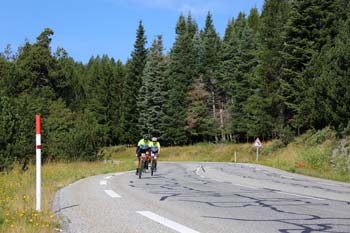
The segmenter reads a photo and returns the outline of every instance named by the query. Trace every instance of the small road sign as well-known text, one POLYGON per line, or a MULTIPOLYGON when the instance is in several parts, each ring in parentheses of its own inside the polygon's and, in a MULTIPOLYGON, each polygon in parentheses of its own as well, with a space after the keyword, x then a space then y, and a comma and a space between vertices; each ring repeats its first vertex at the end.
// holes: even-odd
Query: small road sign
POLYGON ((259 138, 256 138, 255 143, 254 141, 254 146, 258 148, 261 148, 262 146, 262 144, 259 138))

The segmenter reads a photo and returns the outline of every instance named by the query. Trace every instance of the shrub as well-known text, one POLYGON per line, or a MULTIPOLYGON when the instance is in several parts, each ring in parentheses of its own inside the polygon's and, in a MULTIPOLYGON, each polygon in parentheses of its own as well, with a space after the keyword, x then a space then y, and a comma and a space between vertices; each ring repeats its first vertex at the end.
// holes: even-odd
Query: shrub
POLYGON ((284 127, 280 135, 280 140, 286 145, 290 144, 289 143, 293 141, 294 137, 294 133, 290 126, 286 126, 288 127, 284 127))
POLYGON ((261 151, 262 154, 267 155, 268 155, 276 151, 281 148, 285 147, 285 144, 280 140, 274 140, 272 144, 268 146, 264 147, 263 148, 261 151))
POLYGON ((306 140, 306 144, 309 146, 313 146, 321 144, 327 140, 334 140, 336 137, 336 132, 329 127, 327 127, 323 129, 318 131, 306 140))

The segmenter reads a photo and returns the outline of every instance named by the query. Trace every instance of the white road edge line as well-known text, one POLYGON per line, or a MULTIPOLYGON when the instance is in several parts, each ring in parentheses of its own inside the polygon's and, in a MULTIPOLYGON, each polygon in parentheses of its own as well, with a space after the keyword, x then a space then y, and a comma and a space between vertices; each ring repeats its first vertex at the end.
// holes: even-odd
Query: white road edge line
POLYGON ((138 211, 136 212, 152 220, 161 224, 178 232, 183 233, 199 233, 199 232, 187 227, 173 221, 164 217, 158 215, 152 212, 148 211, 138 211))
POLYGON ((110 197, 115 198, 121 198, 121 196, 113 191, 114 190, 104 190, 110 197))
POLYGON ((106 185, 107 183, 107 181, 105 180, 101 180, 100 183, 100 185, 106 185))
POLYGON ((328 183, 322 182, 317 182, 318 184, 331 186, 338 187, 344 187, 341 185, 328 183))
POLYGON ((108 176, 103 179, 109 179, 113 176, 108 176))
POLYGON ((309 196, 300 195, 286 192, 278 191, 275 192, 278 193, 290 195, 300 197, 311 199, 322 201, 324 201, 324 199, 318 198, 313 197, 309 196))

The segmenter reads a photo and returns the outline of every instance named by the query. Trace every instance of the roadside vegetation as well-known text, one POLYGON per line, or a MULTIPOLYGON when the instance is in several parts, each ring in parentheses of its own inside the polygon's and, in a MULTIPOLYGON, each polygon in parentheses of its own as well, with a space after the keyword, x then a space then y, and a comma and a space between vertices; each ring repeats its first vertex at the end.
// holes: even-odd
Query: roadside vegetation
MULTIPOLYGON (((51 209, 53 199, 57 190, 75 181, 92 175, 130 170, 135 169, 135 147, 115 146, 102 148, 98 155, 103 160, 92 162, 55 163, 46 163, 42 168, 42 212, 35 211, 35 167, 31 164, 27 171, 22 171, 19 165, 9 172, 0 174, 0 232, 53 232, 60 227, 57 219, 51 209)), ((263 147, 260 152, 259 164, 265 165, 296 173, 346 182, 350 182, 350 139, 346 138, 339 140, 335 132, 328 127, 323 130, 315 132, 310 131, 297 138, 291 143, 287 145, 279 140, 263 142, 263 147)), ((187 161, 210 162, 234 162, 236 153, 237 163, 256 163, 256 151, 252 144, 211 144, 202 143, 189 146, 163 147, 159 161, 187 161)))

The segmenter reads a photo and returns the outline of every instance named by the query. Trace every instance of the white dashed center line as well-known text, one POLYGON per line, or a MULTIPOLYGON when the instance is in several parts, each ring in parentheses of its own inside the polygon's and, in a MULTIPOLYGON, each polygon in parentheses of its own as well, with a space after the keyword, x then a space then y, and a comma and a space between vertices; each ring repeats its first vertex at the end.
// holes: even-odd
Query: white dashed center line
POLYGON ((114 190, 104 190, 110 197, 115 198, 121 198, 121 196, 113 191, 114 190))
POLYGON ((100 183, 100 185, 106 185, 107 183, 107 181, 105 180, 101 180, 100 183))
POLYGON ((148 211, 138 211, 136 212, 152 220, 161 224, 178 232, 183 233, 199 233, 199 232, 180 224, 173 221, 164 217, 158 215, 152 212, 148 211))

